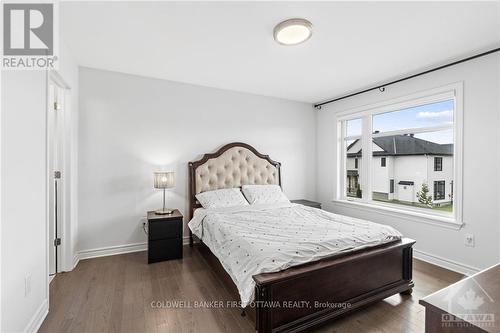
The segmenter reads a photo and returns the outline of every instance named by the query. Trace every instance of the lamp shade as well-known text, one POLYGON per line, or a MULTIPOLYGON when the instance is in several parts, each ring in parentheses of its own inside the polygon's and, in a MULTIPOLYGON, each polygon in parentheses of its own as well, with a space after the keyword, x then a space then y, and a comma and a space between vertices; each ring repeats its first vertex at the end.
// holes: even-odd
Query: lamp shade
POLYGON ((174 178, 175 173, 173 172, 154 172, 154 188, 161 189, 169 188, 173 188, 175 185, 175 176, 174 178))

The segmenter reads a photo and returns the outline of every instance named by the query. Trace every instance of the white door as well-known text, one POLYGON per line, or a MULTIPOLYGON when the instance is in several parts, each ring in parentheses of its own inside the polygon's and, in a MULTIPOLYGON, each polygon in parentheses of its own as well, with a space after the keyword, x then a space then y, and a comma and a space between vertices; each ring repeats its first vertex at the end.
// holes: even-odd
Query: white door
POLYGON ((64 102, 65 90, 54 83, 50 81, 48 95, 48 173, 49 223, 49 274, 53 275, 61 271, 61 249, 60 242, 61 228, 63 216, 63 188, 62 184, 63 180, 62 174, 63 158, 63 138, 64 102))

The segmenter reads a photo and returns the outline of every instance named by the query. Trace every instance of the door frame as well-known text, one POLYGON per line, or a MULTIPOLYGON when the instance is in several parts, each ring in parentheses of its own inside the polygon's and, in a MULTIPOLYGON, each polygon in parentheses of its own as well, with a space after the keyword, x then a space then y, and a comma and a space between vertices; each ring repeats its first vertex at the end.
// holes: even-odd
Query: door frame
MULTIPOLYGON (((64 91, 64 109, 60 118, 61 144, 61 164, 59 170, 62 174, 62 180, 61 184, 58 188, 59 203, 61 206, 59 212, 60 221, 58 232, 61 241, 58 263, 59 272, 70 271, 73 269, 73 265, 67 263, 73 263, 73 253, 71 245, 71 231, 69 227, 72 222, 70 219, 74 214, 66 208, 75 209, 73 205, 69 202, 72 184, 72 172, 70 172, 73 167, 70 151, 73 139, 71 126, 68 126, 72 111, 70 106, 72 97, 70 93, 71 88, 57 71, 51 69, 47 76, 47 106, 46 111, 47 131, 46 140, 47 144, 46 151, 46 178, 47 200, 46 204, 47 210, 47 259, 47 275, 50 275, 50 257, 51 253, 50 246, 52 246, 53 236, 50 232, 50 210, 52 209, 50 199, 50 193, 53 189, 54 185, 52 181, 50 166, 51 166, 49 145, 51 142, 53 128, 51 123, 49 112, 54 112, 50 99, 50 84, 54 84, 64 91)), ((50 282, 52 278, 48 276, 50 282)))

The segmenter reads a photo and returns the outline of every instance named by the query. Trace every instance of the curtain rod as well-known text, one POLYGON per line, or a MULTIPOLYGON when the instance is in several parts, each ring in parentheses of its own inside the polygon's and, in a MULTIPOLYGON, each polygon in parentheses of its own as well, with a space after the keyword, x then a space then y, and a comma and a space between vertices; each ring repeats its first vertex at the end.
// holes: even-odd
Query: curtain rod
POLYGON ((462 63, 468 61, 491 54, 500 51, 500 48, 496 48, 473 56, 472 56, 450 63, 437 67, 415 74, 399 79, 367 89, 329 100, 319 103, 313 105, 317 109, 321 109, 322 106, 331 103, 344 99, 368 92, 377 89, 384 91, 386 86, 392 85, 403 81, 423 75, 439 70, 462 63))

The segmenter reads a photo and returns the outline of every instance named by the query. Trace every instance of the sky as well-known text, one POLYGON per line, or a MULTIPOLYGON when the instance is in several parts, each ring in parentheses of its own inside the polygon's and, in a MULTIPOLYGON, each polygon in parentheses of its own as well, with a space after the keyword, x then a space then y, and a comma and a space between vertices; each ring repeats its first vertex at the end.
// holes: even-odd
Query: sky
MULTIPOLYGON (((454 100, 448 100, 446 101, 438 102, 381 114, 373 116, 373 130, 382 132, 406 129, 407 128, 416 128, 440 126, 445 126, 453 123, 454 100)), ((415 137, 442 144, 447 143, 453 143, 453 129, 443 131, 415 134, 415 137)), ((360 135, 361 131, 362 123, 361 119, 347 121, 347 136, 360 135)))

